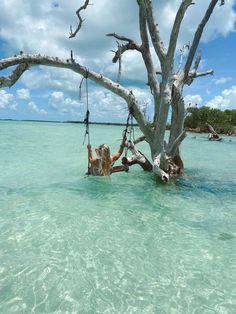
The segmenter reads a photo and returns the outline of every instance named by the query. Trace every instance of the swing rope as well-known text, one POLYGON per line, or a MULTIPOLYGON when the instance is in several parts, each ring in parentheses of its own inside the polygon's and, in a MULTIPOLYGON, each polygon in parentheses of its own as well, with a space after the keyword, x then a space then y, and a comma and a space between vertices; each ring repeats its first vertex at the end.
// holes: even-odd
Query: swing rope
MULTIPOLYGON (((89 107, 88 90, 88 73, 86 73, 85 81, 86 83, 86 110, 87 108, 85 116, 83 123, 84 121, 85 127, 85 133, 83 143, 84 146, 84 144, 87 136, 88 138, 88 144, 90 144, 90 140, 89 125, 89 118, 90 114, 89 107)), ((81 80, 80 87, 80 98, 81 96, 81 88, 84 78, 81 80)))
MULTIPOLYGON (((85 78, 86 98, 86 112, 85 117, 83 123, 84 121, 85 127, 85 132, 84 136, 83 145, 85 144, 86 136, 88 140, 87 141, 88 145, 90 145, 90 140, 89 123, 89 118, 90 114, 89 107, 89 103, 88 86, 88 71, 87 69, 85 77, 82 78, 79 87, 79 98, 81 101, 81 94, 82 85, 85 78)), ((88 160, 87 171, 87 176, 89 173, 90 165, 89 158, 88 160)))

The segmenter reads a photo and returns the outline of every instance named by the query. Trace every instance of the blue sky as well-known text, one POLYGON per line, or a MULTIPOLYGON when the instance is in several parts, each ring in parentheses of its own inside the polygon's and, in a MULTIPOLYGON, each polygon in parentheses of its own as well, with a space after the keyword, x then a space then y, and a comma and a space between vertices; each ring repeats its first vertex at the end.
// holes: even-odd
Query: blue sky
MULTIPOLYGON (((111 50, 116 48, 116 42, 105 34, 111 32, 133 38, 139 43, 136 0, 122 0, 118 1, 104 0, 94 0, 92 5, 82 14, 85 18, 83 26, 78 36, 74 39, 68 39, 70 25, 75 26, 77 22, 75 11, 84 1, 48 0, 35 1, 29 0, 2 0, 0 4, 0 58, 7 57, 23 51, 27 53, 38 53, 65 58, 69 57, 72 48, 76 61, 115 80, 117 75, 117 65, 111 62, 113 55, 111 50)), ((67 70, 41 67, 28 70, 13 87, 0 90, 0 118, 18 119, 63 120, 82 120, 86 110, 84 90, 79 101, 79 92, 80 76, 67 70)), ((202 61, 200 65, 200 71, 214 69, 214 75, 196 79, 190 87, 185 88, 184 92, 186 103, 195 103, 221 109, 236 109, 236 77, 235 64, 236 36, 235 30, 236 14, 236 0, 226 0, 224 6, 217 7, 206 29, 199 48, 202 48, 202 61)), ((125 122, 127 112, 125 103, 119 98, 99 86, 89 83, 89 98, 92 121, 102 121, 125 122)), ((132 89, 142 104, 148 107, 148 115, 152 116, 152 103, 146 82, 146 75, 141 58, 137 53, 129 52, 122 57, 123 70, 120 83, 132 89)), ((184 43, 191 41, 195 29, 209 1, 196 0, 194 6, 190 6, 182 26, 182 30, 178 45, 178 52, 184 43)), ((155 10, 163 39, 166 45, 177 7, 182 0, 158 0, 155 10)), ((157 71, 159 66, 156 61, 157 71)))

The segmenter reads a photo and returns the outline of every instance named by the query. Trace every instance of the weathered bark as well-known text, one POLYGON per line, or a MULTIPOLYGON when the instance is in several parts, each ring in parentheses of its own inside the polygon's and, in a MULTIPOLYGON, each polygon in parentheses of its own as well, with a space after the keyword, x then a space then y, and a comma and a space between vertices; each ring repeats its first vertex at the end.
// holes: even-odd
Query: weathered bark
POLYGON ((153 170, 153 167, 149 160, 138 150, 136 148, 133 142, 131 141, 126 141, 126 147, 131 151, 132 155, 133 156, 127 157, 123 157, 122 160, 122 164, 124 165, 131 166, 135 164, 137 164, 141 166, 144 171, 148 171, 149 172, 153 170))
POLYGON ((207 126, 209 130, 209 134, 208 139, 211 141, 221 141, 222 139, 219 135, 209 123, 206 123, 207 126))
MULTIPOLYGON (((194 4, 191 0, 182 0, 178 9, 176 15, 171 33, 168 47, 165 47, 162 38, 154 13, 152 0, 136 0, 139 7, 139 28, 141 44, 137 44, 133 39, 112 33, 106 35, 115 38, 118 42, 118 48, 115 52, 113 62, 120 61, 121 56, 129 50, 135 50, 141 54, 147 72, 147 83, 150 88, 150 93, 153 99, 154 111, 154 117, 152 127, 147 121, 132 91, 102 75, 83 66, 75 61, 72 52, 70 58, 66 60, 60 59, 56 57, 42 56, 39 54, 21 54, 17 56, 0 60, 0 71, 8 68, 12 66, 17 66, 10 75, 0 77, 0 87, 10 87, 15 84, 24 72, 34 66, 42 65, 47 66, 64 68, 72 71, 92 80, 101 86, 124 99, 136 120, 143 134, 142 139, 146 140, 150 147, 153 164, 153 171, 165 182, 169 181, 170 177, 180 174, 183 169, 183 163, 181 158, 179 149, 182 142, 186 135, 183 129, 185 114, 185 108, 182 94, 185 85, 191 85, 195 78, 213 74, 213 70, 209 70, 204 72, 197 72, 198 67, 201 59, 201 52, 198 53, 193 67, 192 64, 204 29, 218 1, 219 0, 209 0, 209 5, 194 35, 192 43, 187 45, 189 49, 185 64, 183 64, 183 58, 181 56, 176 74, 173 67, 176 54, 176 47, 181 25, 185 15, 189 7, 194 4), (170 133, 168 143, 165 142, 166 126, 170 108, 172 108, 171 125, 170 133), (152 44, 159 63, 154 62, 150 44, 152 44), (155 67, 160 66, 160 73, 155 67), (157 74, 162 76, 157 81, 157 74), (120 44, 120 42, 125 42, 125 44, 120 44)), ((76 11, 79 21, 77 28, 73 32, 71 26, 70 38, 75 37, 82 26, 83 20, 80 14, 81 10, 85 10, 89 4, 89 0, 85 0, 84 4, 76 11)), ((222 6, 225 1, 221 1, 222 6)))

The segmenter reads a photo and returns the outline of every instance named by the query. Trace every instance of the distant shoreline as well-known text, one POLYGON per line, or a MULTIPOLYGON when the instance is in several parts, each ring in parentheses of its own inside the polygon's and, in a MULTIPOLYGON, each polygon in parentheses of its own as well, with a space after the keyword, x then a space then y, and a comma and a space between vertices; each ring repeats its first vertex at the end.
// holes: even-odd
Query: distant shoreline
MULTIPOLYGON (((46 120, 36 120, 26 119, 28 120, 22 119, 0 119, 0 121, 8 121, 25 122, 37 122, 54 123, 65 123, 80 124, 84 124, 84 121, 69 121, 71 120, 66 121, 62 121, 46 120)), ((126 124, 127 123, 110 122, 95 122, 91 121, 90 124, 105 125, 110 125, 125 126, 126 124)), ((138 124, 133 124, 134 126, 138 126, 138 124)))
MULTIPOLYGON (((21 119, 23 120, 17 119, 0 119, 0 121, 27 122, 34 122, 53 123, 60 123, 79 124, 84 124, 84 122, 82 121, 73 121, 67 120, 69 121, 63 121, 37 120, 27 120, 21 119)), ((126 126, 126 124, 125 123, 111 122, 90 122, 91 125, 102 125, 121 126, 126 126)), ((192 128, 186 127, 188 128, 185 128, 187 132, 200 134, 203 133, 210 133, 207 131, 202 130, 199 128, 192 128)), ((227 135, 236 136, 236 133, 233 132, 232 134, 219 133, 222 134, 227 135)), ((138 127, 138 124, 132 124, 136 127, 138 127)), ((168 124, 166 129, 169 130, 169 126, 168 124)))

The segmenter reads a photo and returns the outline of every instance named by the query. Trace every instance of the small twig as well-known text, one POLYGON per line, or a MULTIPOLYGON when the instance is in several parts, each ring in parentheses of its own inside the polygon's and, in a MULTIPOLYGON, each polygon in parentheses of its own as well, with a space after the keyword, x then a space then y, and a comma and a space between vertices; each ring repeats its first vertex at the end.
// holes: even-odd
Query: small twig
POLYGON ((210 69, 210 70, 203 72, 198 72, 192 71, 190 72, 188 77, 185 82, 186 84, 190 86, 195 78, 200 77, 206 76, 209 75, 213 75, 214 73, 213 69, 210 69))
POLYGON ((109 33, 105 35, 109 37, 114 37, 119 40, 124 41, 126 41, 131 43, 135 42, 133 40, 127 37, 119 35, 115 33, 109 33))
POLYGON ((73 51, 71 49, 71 57, 70 58, 72 63, 76 62, 75 61, 73 57, 73 51))

